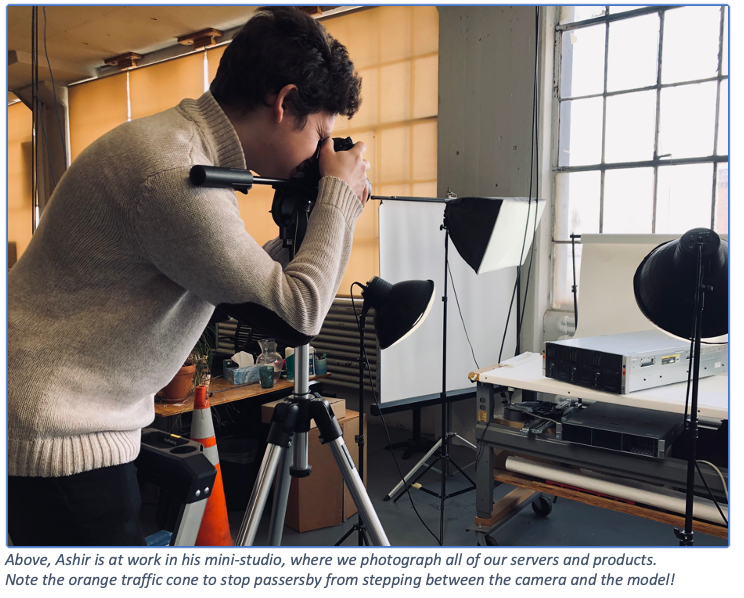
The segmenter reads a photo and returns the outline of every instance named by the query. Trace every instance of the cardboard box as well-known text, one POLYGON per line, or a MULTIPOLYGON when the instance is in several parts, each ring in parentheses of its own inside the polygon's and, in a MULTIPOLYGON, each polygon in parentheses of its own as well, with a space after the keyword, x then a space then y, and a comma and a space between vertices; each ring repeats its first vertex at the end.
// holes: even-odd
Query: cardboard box
MULTIPOLYGON (((356 506, 344 481, 329 446, 320 444, 319 439, 319 431, 316 427, 308 432, 309 442, 309 462, 312 467, 311 475, 303 479, 292 478, 285 520, 285 524, 299 532, 303 532, 341 524, 357 512, 356 506)), ((359 413, 348 410, 345 417, 338 420, 343 432, 343 439, 356 466, 358 466, 358 447, 355 442, 355 437, 359 431, 359 413)), ((364 482, 366 487, 367 474, 366 445, 365 445, 365 469, 364 482)), ((364 432, 366 438, 366 422, 364 432)))
MULTIPOLYGON (((345 400, 336 398, 325 398, 329 402, 337 420, 343 419, 346 415, 345 400)), ((262 405, 261 412, 262 418, 262 422, 267 424, 271 422, 271 418, 273 414, 274 409, 277 404, 283 401, 283 399, 270 402, 262 405)), ((310 428, 312 429, 316 428, 315 420, 311 420, 310 428)))

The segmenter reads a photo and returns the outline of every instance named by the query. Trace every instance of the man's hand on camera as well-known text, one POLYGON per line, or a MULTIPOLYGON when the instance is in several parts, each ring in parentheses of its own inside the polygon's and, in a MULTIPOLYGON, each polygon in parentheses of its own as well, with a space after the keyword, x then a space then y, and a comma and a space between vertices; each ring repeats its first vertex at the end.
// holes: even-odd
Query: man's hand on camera
POLYGON ((319 166, 321 177, 328 176, 334 176, 347 182, 364 206, 368 199, 367 171, 370 167, 370 163, 362 159, 362 155, 366 152, 366 145, 362 142, 357 142, 351 150, 335 152, 332 138, 327 138, 322 141, 320 149, 319 166))

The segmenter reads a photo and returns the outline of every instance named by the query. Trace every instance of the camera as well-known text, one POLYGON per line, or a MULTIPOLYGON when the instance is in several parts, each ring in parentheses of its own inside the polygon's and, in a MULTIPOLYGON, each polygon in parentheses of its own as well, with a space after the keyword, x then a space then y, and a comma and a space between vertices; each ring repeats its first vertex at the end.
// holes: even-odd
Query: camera
MULTIPOLYGON (((320 142, 316 152, 304 168, 289 179, 276 179, 256 177, 248 170, 197 165, 190 169, 190 181, 197 186, 227 188, 246 193, 256 184, 270 184, 275 190, 271 211, 272 217, 280 230, 280 236, 283 240, 283 246, 289 249, 291 259, 293 259, 304 238, 308 221, 316 199, 320 180, 319 162, 320 142)), ((354 145, 352 138, 333 138, 335 151, 349 151, 354 145)), ((368 196, 371 196, 371 184, 367 181, 368 196)))
MULTIPOLYGON (((275 192, 271 211, 273 220, 280 230, 280 236, 283 240, 283 246, 289 248, 291 259, 296 254, 304 238, 309 217, 317 197, 318 187, 321 177, 319 169, 319 159, 321 140, 313 157, 302 170, 289 179, 287 184, 274 185, 275 192)), ((355 145, 351 138, 333 138, 335 152, 349 150, 355 145)))

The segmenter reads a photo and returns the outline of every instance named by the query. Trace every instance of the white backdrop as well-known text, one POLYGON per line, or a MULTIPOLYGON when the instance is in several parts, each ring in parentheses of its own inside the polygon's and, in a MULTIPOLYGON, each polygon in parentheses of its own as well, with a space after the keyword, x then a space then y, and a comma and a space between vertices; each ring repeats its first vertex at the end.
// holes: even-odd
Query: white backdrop
MULTIPOLYGON (((436 285, 434 305, 427 319, 415 333, 397 345, 380 352, 379 370, 381 402, 387 403, 403 399, 442 392, 442 345, 444 270, 444 232, 439 229, 443 220, 444 204, 383 200, 379 210, 380 254, 380 276, 391 283, 414 279, 432 279, 436 285)), ((516 274, 516 267, 477 276, 459 255, 450 239, 449 248, 450 266, 466 327, 480 368, 496 365, 516 274)), ((459 316, 453 288, 449 282, 447 370, 447 390, 454 390, 472 387, 467 375, 476 368, 459 316)), ((515 341, 514 320, 517 310, 514 304, 502 360, 514 356, 515 341)))

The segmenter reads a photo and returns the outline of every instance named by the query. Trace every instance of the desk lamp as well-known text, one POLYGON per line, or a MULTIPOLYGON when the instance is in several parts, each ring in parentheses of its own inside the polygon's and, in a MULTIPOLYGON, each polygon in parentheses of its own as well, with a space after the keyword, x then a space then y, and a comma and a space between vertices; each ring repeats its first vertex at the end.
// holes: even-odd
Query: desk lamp
POLYGON ((686 417, 685 430, 688 447, 688 454, 685 526, 684 531, 674 530, 682 546, 693 546, 692 526, 696 448, 698 433, 698 392, 701 342, 720 342, 720 337, 728 334, 728 243, 710 229, 696 228, 687 232, 679 239, 659 245, 646 256, 636 271, 633 282, 636 301, 641 311, 652 323, 672 335, 692 341, 692 398, 689 413, 686 417))
MULTIPOLYGON (((358 446, 359 474, 364 480, 364 370, 366 358, 364 344, 364 335, 367 315, 371 309, 376 310, 373 319, 380 349, 384 350, 400 342, 413 333, 425 320, 431 310, 434 300, 435 284, 430 280, 411 280, 392 284, 379 277, 374 276, 366 285, 356 282, 352 284, 362 288, 363 307, 358 322, 360 335, 359 356, 359 432, 356 439, 358 446)), ((340 545, 355 531, 359 533, 358 546, 367 545, 366 529, 362 520, 358 515, 358 521, 335 545, 340 545)))

